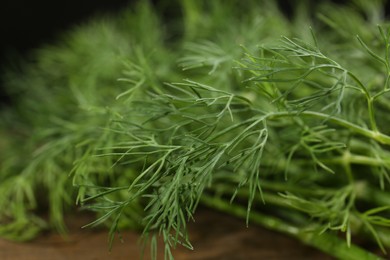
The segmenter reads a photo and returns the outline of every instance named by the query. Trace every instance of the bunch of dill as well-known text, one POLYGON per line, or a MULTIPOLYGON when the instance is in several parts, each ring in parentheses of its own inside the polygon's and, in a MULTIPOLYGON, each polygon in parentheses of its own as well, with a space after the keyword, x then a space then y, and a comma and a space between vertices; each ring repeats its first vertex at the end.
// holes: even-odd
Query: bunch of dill
POLYGON ((390 90, 389 29, 384 18, 382 1, 354 1, 348 6, 336 6, 326 2, 314 4, 307 1, 297 1, 290 18, 283 15, 275 1, 187 1, 163 2, 155 8, 143 1, 114 17, 97 19, 67 34, 56 46, 46 46, 36 52, 33 61, 22 63, 20 70, 8 70, 5 75, 7 91, 13 100, 13 105, 1 112, 0 130, 4 139, 1 144, 0 201, 0 235, 9 239, 26 240, 35 237, 41 230, 53 227, 65 233, 64 214, 78 206, 96 212, 96 220, 89 225, 109 225, 110 245, 120 228, 143 229, 145 237, 151 237, 153 256, 156 250, 156 235, 164 238, 166 258, 172 258, 171 248, 179 244, 192 249, 185 224, 192 219, 198 205, 203 204, 280 232, 285 233, 338 258, 347 259, 377 259, 378 255, 357 246, 354 238, 375 242, 384 255, 390 246, 390 174, 389 94, 390 90), (162 14, 173 8, 182 8, 168 19, 162 14), (49 220, 41 218, 40 208, 48 208, 49 220))

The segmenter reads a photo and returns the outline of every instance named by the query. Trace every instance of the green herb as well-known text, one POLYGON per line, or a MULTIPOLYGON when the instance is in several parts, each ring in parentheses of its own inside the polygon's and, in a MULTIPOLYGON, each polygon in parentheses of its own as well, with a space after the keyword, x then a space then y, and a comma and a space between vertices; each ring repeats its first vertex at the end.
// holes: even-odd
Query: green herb
POLYGON ((390 248, 390 156, 389 107, 390 77, 389 46, 390 32, 382 13, 382 1, 354 1, 352 6, 338 6, 325 2, 309 6, 307 1, 298 1, 290 20, 280 12, 275 1, 239 1, 185 1, 176 4, 183 9, 163 23, 158 13, 173 7, 167 3, 154 10, 149 4, 141 3, 115 18, 97 19, 70 34, 56 47, 46 47, 36 53, 36 61, 26 64, 21 73, 9 72, 6 76, 8 91, 14 98, 15 106, 2 112, 1 131, 9 142, 2 144, 0 184, 0 234, 6 238, 23 240, 33 238, 42 229, 55 226, 61 233, 66 231, 63 221, 65 211, 74 210, 74 201, 83 208, 96 212, 96 220, 86 226, 109 225, 110 246, 118 231, 124 228, 142 229, 144 237, 152 240, 152 255, 156 255, 158 235, 165 241, 165 258, 172 258, 171 249, 179 245, 192 249, 186 226, 193 218, 199 203, 245 219, 247 225, 256 223, 289 235, 340 259, 377 259, 381 256, 356 245, 356 239, 376 242, 382 255, 390 248), (42 202, 48 205, 50 217, 48 224, 40 218, 37 210, 42 202), (315 18, 310 15, 314 9, 318 14, 315 18))

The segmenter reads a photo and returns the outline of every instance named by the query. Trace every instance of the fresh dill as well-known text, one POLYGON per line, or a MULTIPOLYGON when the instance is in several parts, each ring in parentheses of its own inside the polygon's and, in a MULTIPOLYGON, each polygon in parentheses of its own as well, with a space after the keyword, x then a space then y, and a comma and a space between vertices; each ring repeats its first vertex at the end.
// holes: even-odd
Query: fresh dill
POLYGON ((183 11, 164 23, 160 9, 142 1, 115 18, 97 19, 65 37, 62 44, 44 47, 36 53, 36 61, 25 65, 22 72, 9 71, 5 74, 7 90, 13 98, 14 106, 1 112, 0 130, 6 141, 2 144, 0 182, 0 235, 9 239, 26 240, 36 237, 41 230, 53 227, 65 233, 64 216, 77 205, 83 209, 96 212, 96 220, 86 226, 108 225, 111 246, 118 231, 125 228, 142 229, 144 237, 152 240, 152 256, 157 252, 156 236, 161 236, 165 244, 164 250, 166 259, 173 258, 172 249, 179 245, 192 249, 186 225, 193 219, 199 203, 245 219, 247 224, 256 223, 289 235, 328 254, 341 259, 378 259, 378 255, 355 244, 356 237, 375 242, 384 255, 390 247, 390 135, 389 128, 390 56, 390 30, 383 15, 381 1, 353 1, 352 6, 336 6, 325 1, 311 6, 300 0, 289 19, 283 14, 275 1, 203 1, 187 0, 175 3, 183 11), (49 222, 39 216, 40 203, 48 203, 49 222), (314 18, 311 14, 312 8, 319 14, 314 18))

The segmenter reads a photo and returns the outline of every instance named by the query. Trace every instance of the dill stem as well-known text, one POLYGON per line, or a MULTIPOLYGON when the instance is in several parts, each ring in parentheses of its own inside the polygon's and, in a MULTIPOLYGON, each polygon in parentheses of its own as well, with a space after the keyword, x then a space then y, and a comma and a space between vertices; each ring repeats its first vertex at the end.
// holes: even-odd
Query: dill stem
POLYGON ((354 183, 354 178, 352 173, 351 164, 350 159, 349 161, 350 153, 348 149, 344 154, 343 156, 342 165, 344 167, 345 171, 346 174, 351 185, 352 184, 354 183))
POLYGON ((364 165, 373 166, 385 166, 390 164, 390 160, 375 158, 367 156, 361 155, 350 154, 348 157, 344 156, 340 156, 331 158, 321 158, 321 161, 328 164, 342 164, 346 162, 348 162, 352 164, 364 165))
MULTIPOLYGON (((264 214, 252 211, 249 218, 253 223, 258 224, 268 229, 286 234, 295 238, 308 245, 318 249, 339 259, 359 259, 374 260, 381 259, 380 257, 354 245, 347 246, 347 243, 336 236, 327 233, 317 234, 313 232, 307 232, 303 229, 289 224, 277 218, 264 214)), ((230 203, 222 199, 216 197, 203 194, 201 198, 202 204, 217 210, 245 219, 247 216, 247 210, 245 207, 230 203)))
POLYGON ((376 123, 374 107, 374 98, 372 97, 367 97, 367 101, 369 117, 370 122, 372 130, 375 132, 378 132, 377 123, 376 123))
POLYGON ((318 112, 312 111, 288 111, 284 112, 279 112, 271 113, 266 117, 270 119, 279 117, 298 116, 305 116, 314 117, 325 120, 346 128, 353 132, 354 132, 367 137, 375 140, 383 144, 390 145, 390 136, 383 134, 376 130, 370 130, 357 125, 343 119, 326 114, 318 112))
POLYGON ((369 202, 374 203, 380 206, 381 205, 388 205, 388 204, 390 200, 390 193, 385 190, 380 190, 374 187, 373 187, 367 183, 362 182, 358 191, 358 198, 369 202))

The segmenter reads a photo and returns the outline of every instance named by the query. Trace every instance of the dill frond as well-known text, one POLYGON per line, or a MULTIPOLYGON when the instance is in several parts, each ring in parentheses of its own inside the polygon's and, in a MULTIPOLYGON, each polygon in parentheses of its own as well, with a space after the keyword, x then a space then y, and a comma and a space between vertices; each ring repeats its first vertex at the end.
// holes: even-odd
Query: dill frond
POLYGON ((164 250, 166 259, 174 258, 171 249, 181 245, 193 250, 186 225, 194 218, 198 205, 203 204, 246 219, 246 224, 253 222, 289 235, 338 258, 349 259, 377 259, 377 255, 354 244, 355 236, 376 242, 384 254, 390 246, 389 201, 390 169, 389 144, 389 29, 380 10, 382 2, 354 1, 354 5, 341 7, 326 3, 311 6, 320 14, 315 18, 302 0, 294 11, 293 17, 287 18, 273 1, 233 1, 229 2, 185 0, 177 4, 183 11, 165 23, 161 15, 150 4, 140 3, 116 17, 95 20, 66 35, 57 46, 47 46, 36 52, 36 62, 25 64, 22 72, 9 72, 7 87, 14 97, 15 106, 2 112, 1 133, 10 140, 0 144, 7 153, 1 154, 0 193, 0 235, 13 239, 31 239, 44 228, 55 227, 61 232, 66 232, 63 219, 68 210, 74 210, 74 202, 83 209, 96 212, 96 220, 86 226, 108 225, 111 246, 119 230, 124 228, 141 229, 145 238, 151 238, 153 255, 157 249, 156 236, 161 236, 165 244, 164 250), (50 219, 47 224, 38 214, 41 201, 48 204, 50 219), (345 240, 339 239, 339 233, 344 233, 345 240), (346 13, 350 19, 345 23, 346 13))

